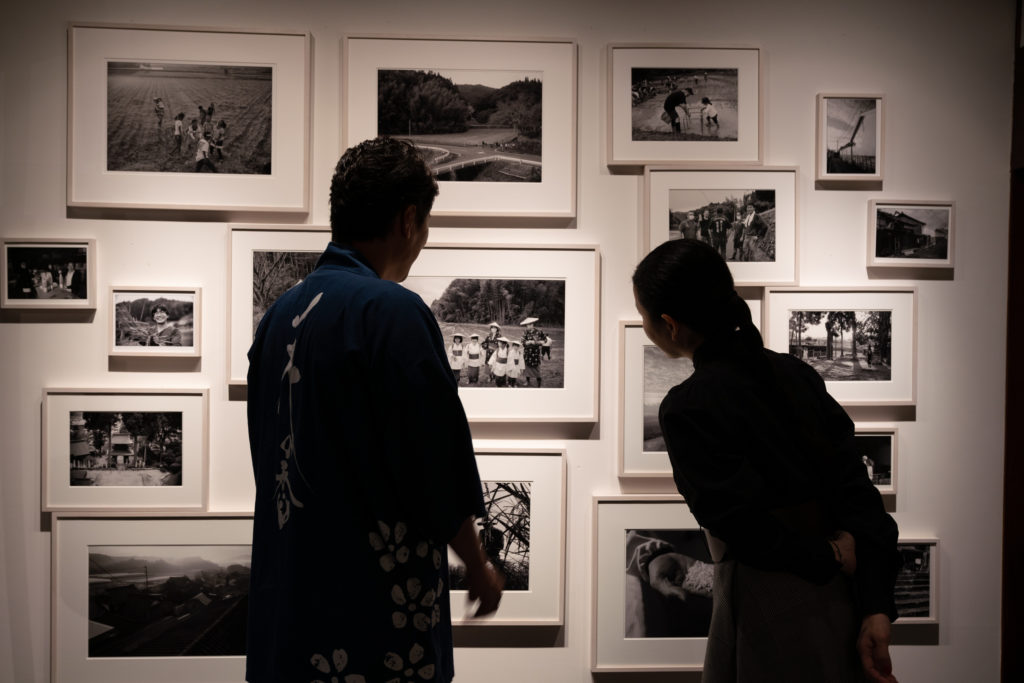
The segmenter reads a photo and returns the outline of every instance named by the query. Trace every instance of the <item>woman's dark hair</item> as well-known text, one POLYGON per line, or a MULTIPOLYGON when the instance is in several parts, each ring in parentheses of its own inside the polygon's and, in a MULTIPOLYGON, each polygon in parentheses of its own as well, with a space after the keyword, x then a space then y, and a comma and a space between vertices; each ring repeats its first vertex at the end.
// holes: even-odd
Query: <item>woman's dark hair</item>
POLYGON ((653 319, 666 314, 703 336, 706 341, 714 342, 727 339, 737 332, 746 347, 762 348, 762 339, 753 324, 748 306, 735 291, 733 278, 728 266, 715 248, 704 242, 693 239, 678 239, 663 243, 650 252, 636 267, 632 279, 638 301, 653 319))
POLYGON ((344 244, 360 241, 378 240, 386 237, 397 215, 411 205, 415 207, 417 220, 421 222, 427 219, 438 191, 438 186, 430 170, 412 143, 387 137, 379 137, 348 148, 337 164, 330 189, 330 219, 333 241, 344 244))

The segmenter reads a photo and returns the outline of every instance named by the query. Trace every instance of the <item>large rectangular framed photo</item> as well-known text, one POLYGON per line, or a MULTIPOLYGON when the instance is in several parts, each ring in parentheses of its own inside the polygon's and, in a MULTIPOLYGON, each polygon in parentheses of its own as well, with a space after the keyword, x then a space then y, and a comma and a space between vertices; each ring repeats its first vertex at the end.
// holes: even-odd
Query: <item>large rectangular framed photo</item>
POLYGON ((873 268, 934 269, 938 268, 953 269, 955 225, 955 204, 951 201, 893 200, 874 199, 869 201, 867 266, 873 268))
POLYGON ((875 405, 908 406, 916 404, 916 289, 898 287, 853 289, 831 288, 768 288, 765 297, 764 339, 767 347, 781 353, 790 353, 811 365, 823 379, 830 394, 844 405, 875 405))
POLYGON ((816 132, 816 180, 820 182, 847 184, 881 183, 883 179, 884 139, 884 96, 880 94, 830 94, 817 95, 816 132))
POLYGON ((245 672, 246 605, 249 593, 252 522, 250 518, 177 518, 75 517, 59 515, 54 518, 52 538, 52 625, 51 670, 54 683, 124 683, 143 680, 153 683, 177 683, 181 681, 229 682, 243 680, 245 672))
POLYGON ((593 509, 594 538, 591 667, 594 672, 693 671, 702 669, 712 609, 713 565, 702 530, 679 495, 643 495, 635 496, 595 497, 593 509), (670 564, 672 574, 680 579, 669 594, 658 591, 650 582, 651 564, 657 562, 670 564))
POLYGON ((56 238, 4 238, 2 244, 3 253, 0 262, 0 308, 11 309, 61 310, 74 309, 96 309, 96 244, 94 239, 56 238))
POLYGON ((797 281, 797 256, 796 168, 764 167, 740 170, 683 170, 673 167, 654 167, 645 168, 645 212, 641 248, 643 254, 670 239, 695 238, 711 244, 728 263, 737 286, 794 285, 797 281))
POLYGON ((70 389, 48 388, 43 390, 42 431, 42 507, 44 511, 199 511, 207 508, 208 391, 204 389, 70 389))
POLYGON ((462 615, 468 592, 465 581, 465 569, 455 554, 449 550, 453 615, 453 623, 484 626, 536 626, 559 625, 563 623, 564 595, 565 511, 565 463, 564 450, 477 448, 476 453, 487 516, 477 521, 480 537, 489 559, 505 576, 504 594, 497 612, 486 620, 475 620, 462 615))
POLYGON ((110 342, 108 354, 112 357, 199 357, 201 353, 201 288, 143 287, 116 286, 111 288, 111 317, 109 330, 110 342))
POLYGON ((410 140, 421 150, 438 178, 441 191, 431 212, 436 216, 573 218, 576 211, 576 44, 570 41, 524 40, 448 39, 372 36, 351 36, 344 39, 342 140, 345 148, 381 134, 410 140))
POLYGON ((307 213, 310 112, 310 35, 304 33, 264 32, 147 26, 76 24, 68 29, 68 131, 67 204, 74 207, 90 207, 307 213))
POLYGON ((635 168, 648 165, 670 163, 706 166, 718 164, 760 164, 763 154, 760 50, 754 47, 721 47, 645 44, 610 44, 608 48, 608 117, 607 162, 609 167, 635 168))

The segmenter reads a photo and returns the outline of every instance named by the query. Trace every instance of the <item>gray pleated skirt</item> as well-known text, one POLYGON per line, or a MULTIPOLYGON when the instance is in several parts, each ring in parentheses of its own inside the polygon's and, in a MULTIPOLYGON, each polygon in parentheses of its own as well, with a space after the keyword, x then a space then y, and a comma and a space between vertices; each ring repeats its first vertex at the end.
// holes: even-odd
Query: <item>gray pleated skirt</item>
POLYGON ((818 586, 786 572, 767 572, 730 560, 715 564, 713 611, 702 679, 704 683, 861 683, 866 680, 855 646, 860 624, 855 610, 850 579, 841 574, 824 586, 818 586))

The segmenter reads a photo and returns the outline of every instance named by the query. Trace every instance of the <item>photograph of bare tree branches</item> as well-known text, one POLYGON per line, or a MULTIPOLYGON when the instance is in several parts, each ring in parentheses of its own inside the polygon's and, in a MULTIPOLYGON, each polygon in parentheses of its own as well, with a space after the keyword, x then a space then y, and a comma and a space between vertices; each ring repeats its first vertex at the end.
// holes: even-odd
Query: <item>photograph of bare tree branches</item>
MULTIPOLYGON (((483 481, 482 487, 486 512, 485 518, 477 522, 482 544, 490 560, 506 577, 505 591, 526 591, 530 589, 529 571, 530 567, 530 510, 532 481, 483 481)), ((451 590, 466 590, 465 568, 456 558, 450 569, 451 590)))
POLYGON ((322 251, 313 251, 255 250, 252 255, 253 259, 253 291, 252 312, 253 320, 252 331, 254 335, 259 324, 271 304, 286 291, 309 275, 313 271, 322 251))

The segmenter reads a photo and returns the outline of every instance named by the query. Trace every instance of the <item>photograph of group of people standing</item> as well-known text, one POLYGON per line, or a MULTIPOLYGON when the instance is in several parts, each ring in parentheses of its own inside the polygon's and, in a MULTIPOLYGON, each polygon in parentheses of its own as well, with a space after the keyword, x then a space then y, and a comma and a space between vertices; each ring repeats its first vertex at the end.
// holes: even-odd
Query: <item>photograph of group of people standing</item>
POLYGON ((730 262, 775 262, 775 190, 680 190, 669 192, 669 239, 697 239, 712 245, 722 258, 730 262))
POLYGON ((448 358, 456 383, 471 386, 520 387, 543 387, 543 378, 540 368, 543 358, 550 360, 552 339, 537 326, 538 318, 528 316, 519 323, 524 329, 520 338, 511 339, 502 334, 500 325, 496 321, 489 324, 489 332, 482 340, 477 332, 470 334, 467 341, 464 332, 455 332, 448 347, 448 358))

